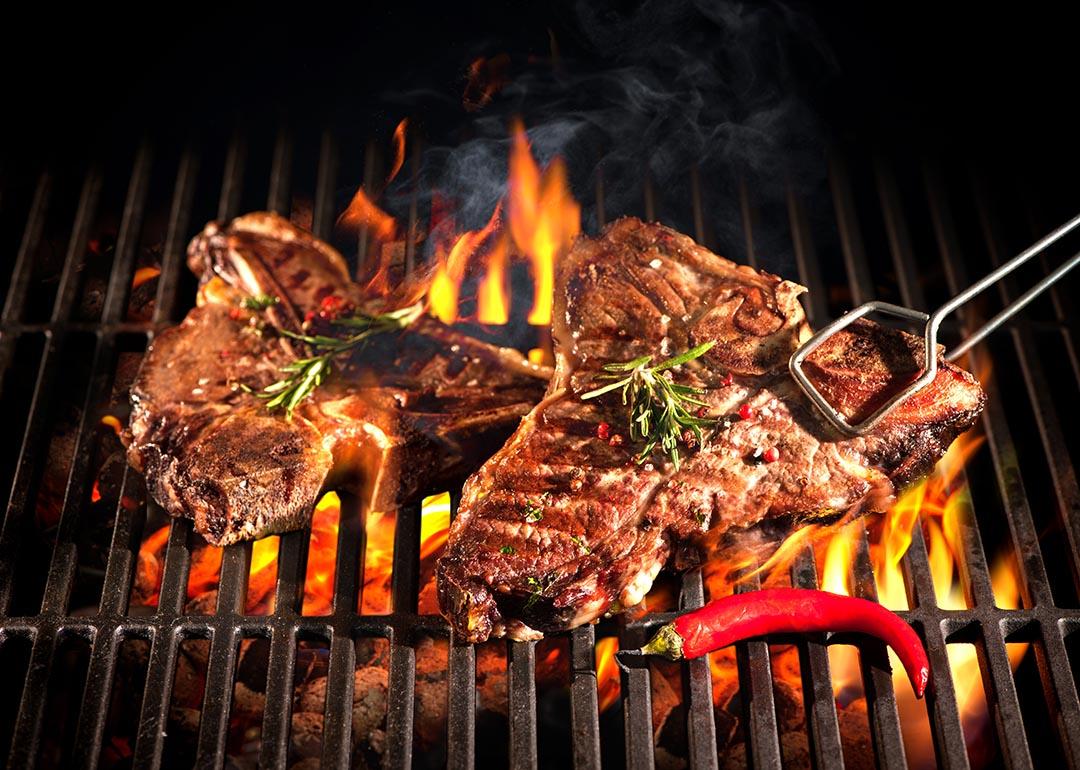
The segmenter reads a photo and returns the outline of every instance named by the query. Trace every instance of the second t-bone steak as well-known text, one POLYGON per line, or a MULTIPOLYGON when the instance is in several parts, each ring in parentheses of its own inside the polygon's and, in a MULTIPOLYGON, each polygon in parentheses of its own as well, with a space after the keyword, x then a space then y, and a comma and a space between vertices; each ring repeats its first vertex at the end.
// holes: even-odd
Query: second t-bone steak
POLYGON ((334 373, 287 417, 255 394, 284 377, 282 367, 310 354, 304 344, 281 332, 341 334, 326 318, 353 306, 371 315, 396 307, 393 298, 370 297, 351 280, 343 258, 329 246, 275 214, 244 215, 225 226, 212 223, 190 244, 189 265, 202 278, 197 305, 180 324, 155 337, 131 392, 133 410, 127 438, 129 463, 145 473, 150 494, 172 515, 193 519, 196 530, 215 546, 304 527, 320 491, 329 485, 356 488, 366 506, 383 510, 415 499, 423 493, 455 486, 492 454, 542 395, 551 370, 528 363, 519 353, 475 340, 423 315, 406 328, 372 337, 366 346, 334 362, 334 373))
MULTIPOLYGON (((479 642, 493 635, 524 639, 586 623, 607 611, 639 603, 664 565, 709 537, 776 517, 793 520, 830 516, 860 505, 863 512, 881 511, 898 488, 928 472, 958 434, 970 427, 984 405, 984 394, 973 376, 944 362, 935 381, 883 421, 872 434, 854 439, 837 433, 804 396, 786 370, 789 356, 810 333, 798 297, 801 286, 723 259, 666 227, 625 218, 612 224, 598 239, 580 238, 560 268, 556 286, 555 328, 556 371, 545 395, 501 450, 468 480, 437 571, 439 605, 460 638, 479 642), (715 419, 700 450, 683 445, 680 468, 658 449, 645 462, 635 462, 642 445, 630 440, 627 410, 617 391, 585 401, 580 396, 597 387, 602 365, 652 355, 656 363, 710 341, 716 344, 703 356, 670 370, 674 382, 704 389, 702 415, 715 419)), ((807 367, 815 381, 850 419, 859 419, 920 370, 921 339, 862 321, 833 338, 815 353, 807 367)))

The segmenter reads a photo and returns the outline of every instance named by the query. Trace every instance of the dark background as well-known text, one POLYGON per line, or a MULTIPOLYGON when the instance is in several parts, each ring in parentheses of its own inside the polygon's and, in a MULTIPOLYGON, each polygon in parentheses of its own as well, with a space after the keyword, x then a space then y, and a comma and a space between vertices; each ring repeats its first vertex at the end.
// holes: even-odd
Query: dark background
MULTIPOLYGON (((77 148, 92 137, 229 120, 235 113, 270 114, 286 105, 311 112, 370 109, 371 98, 401 87, 423 87, 450 94, 460 93, 464 65, 475 55, 502 51, 547 53, 550 29, 564 55, 587 60, 568 3, 449 3, 432 5, 389 2, 359 11, 299 3, 286 7, 173 5, 150 14, 145 9, 51 9, 40 3, 21 8, 22 22, 5 24, 0 52, 5 89, 4 148, 24 158, 48 148, 77 148)), ((907 3, 793 3, 816 23, 836 60, 833 76, 822 80, 813 101, 830 124, 844 131, 885 135, 910 142, 943 145, 959 141, 994 148, 1004 157, 1051 165, 1076 158, 1071 138, 1078 69, 1074 52, 1077 11, 1063 11, 1058 5, 907 3)), ((619 13, 636 8, 638 3, 602 3, 619 13)))

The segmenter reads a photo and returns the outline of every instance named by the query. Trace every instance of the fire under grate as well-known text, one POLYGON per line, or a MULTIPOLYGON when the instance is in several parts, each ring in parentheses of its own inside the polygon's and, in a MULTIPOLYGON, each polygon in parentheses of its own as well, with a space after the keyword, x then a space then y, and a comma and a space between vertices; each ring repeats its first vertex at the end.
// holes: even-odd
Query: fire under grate
MULTIPOLYGON (((15 255, 0 321, 0 358, 6 426, 3 481, 11 490, 0 538, 0 658, 11 663, 0 706, 10 726, 0 736, 10 767, 103 765, 110 704, 127 641, 148 645, 136 725, 126 761, 137 767, 169 766, 168 729, 175 674, 185 641, 205 639, 209 646, 196 743, 198 765, 226 765, 241 640, 260 639, 268 645, 258 764, 288 767, 298 651, 311 641, 325 648, 326 686, 320 756, 324 767, 350 763, 357 639, 385 639, 389 649, 383 764, 397 769, 422 763, 415 739, 418 638, 451 636, 441 617, 417 612, 420 588, 420 506, 397 512, 388 615, 357 613, 367 535, 357 501, 342 493, 331 611, 318 617, 301 614, 310 531, 287 533, 279 541, 273 611, 260 617, 244 611, 253 544, 230 546, 222 554, 215 612, 199 616, 184 609, 195 540, 188 521, 170 523, 156 610, 134 613, 128 603, 148 522, 163 516, 154 504, 124 504, 145 497, 139 474, 123 469, 114 527, 103 546, 96 601, 88 612, 73 600, 84 577, 88 505, 95 488, 95 458, 120 356, 141 352, 154 332, 182 318, 195 286, 182 263, 187 240, 210 218, 227 219, 253 207, 294 213, 299 192, 309 195, 312 227, 322 237, 331 237, 346 149, 334 132, 308 137, 285 128, 263 144, 246 132, 177 149, 143 144, 134 152, 86 169, 80 181, 62 168, 48 168, 25 190, 4 191, 5 243, 15 255), (79 407, 63 498, 42 559, 35 563, 25 549, 63 393, 79 407), (151 317, 133 321, 129 309, 140 244, 151 223, 164 233, 151 317), (100 228, 111 221, 115 234, 94 312, 84 314, 88 254, 101 249, 100 228), (75 693, 62 726, 53 721, 56 672, 67 672, 71 641, 85 648, 78 675, 60 684, 75 693), (54 276, 41 288, 43 256, 55 229, 67 233, 54 276), (71 359, 81 360, 85 378, 70 377, 71 359)), ((951 769, 971 764, 947 647, 974 644, 990 719, 986 734, 1006 767, 1032 767, 1050 761, 1080 767, 1080 707, 1072 658, 1080 623, 1080 494, 1073 465, 1079 368, 1072 337, 1077 322, 1064 285, 1034 320, 1018 321, 994 340, 990 401, 981 426, 988 447, 968 471, 980 525, 961 528, 961 574, 969 609, 939 609, 923 530, 917 526, 902 565, 910 607, 903 615, 926 641, 933 672, 927 713, 936 761, 951 769), (1023 609, 996 607, 987 555, 991 544, 1010 548, 1020 568, 1023 609), (1007 650, 1010 643, 1032 644, 1035 686, 1013 671, 1007 650)), ((812 205, 792 188, 781 205, 757 203, 750 183, 731 185, 742 226, 741 241, 717 243, 699 175, 689 174, 691 210, 672 214, 646 179, 639 212, 605 212, 602 181, 596 188, 597 220, 633 213, 670 222, 735 260, 784 273, 810 288, 808 315, 818 325, 845 308, 879 297, 922 309, 955 292, 1054 223, 1007 216, 995 186, 949 165, 911 163, 854 149, 834 152, 825 199, 812 205)), ((550 750, 537 695, 537 643, 506 643, 506 758, 514 767, 536 767, 557 755, 589 768, 616 758, 637 769, 657 766, 649 666, 621 675, 620 734, 614 745, 602 728, 597 689, 596 627, 586 626, 566 635, 569 720, 565 747, 550 750)), ((797 642, 808 755, 814 766, 907 766, 902 724, 884 647, 865 641, 829 637, 797 642), (859 647, 872 757, 846 755, 830 673, 829 645, 854 643, 859 647)), ((779 767, 787 760, 766 640, 738 645, 743 758, 754 767, 779 767)), ((477 649, 450 641, 447 649, 445 761, 455 769, 483 763, 489 739, 477 721, 477 649)), ((730 765, 714 712, 710 662, 704 658, 681 666, 685 761, 695 769, 730 765)), ((670 612, 609 621, 623 647, 638 647, 670 612)), ((876 598, 866 532, 857 541, 853 581, 858 595, 876 598)), ((792 585, 816 587, 820 569, 808 547, 792 562, 792 585)), ((701 572, 682 576, 677 604, 692 609, 707 600, 701 572)), ((990 361, 985 347, 970 362, 977 372, 990 361)), ((988 313, 973 308, 963 320, 969 328, 988 313)), ((376 176, 369 149, 365 177, 376 176)), ((412 206, 409 233, 422 215, 412 206)), ((1007 283, 1002 301, 1019 293, 1007 283)))

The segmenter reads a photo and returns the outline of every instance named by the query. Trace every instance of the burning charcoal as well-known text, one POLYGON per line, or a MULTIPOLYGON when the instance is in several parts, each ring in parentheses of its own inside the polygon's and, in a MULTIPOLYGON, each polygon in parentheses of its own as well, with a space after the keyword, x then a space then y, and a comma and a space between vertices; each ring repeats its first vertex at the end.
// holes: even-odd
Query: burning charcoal
POLYGON ((238 680, 234 686, 233 701, 232 705, 231 718, 235 719, 261 722, 265 707, 266 698, 265 693, 252 690, 248 685, 238 680))
POLYGON ((290 754, 299 758, 311 758, 320 756, 324 727, 324 717, 322 713, 307 711, 293 714, 291 720, 291 730, 289 738, 290 746, 290 754))
MULTIPOLYGON (((352 739, 354 748, 359 741, 368 741, 385 720, 387 705, 387 669, 380 667, 370 666, 355 671, 354 680, 352 715, 352 739)), ((327 684, 327 677, 322 677, 302 686, 300 690, 297 710, 302 713, 311 713, 323 715, 327 684)))

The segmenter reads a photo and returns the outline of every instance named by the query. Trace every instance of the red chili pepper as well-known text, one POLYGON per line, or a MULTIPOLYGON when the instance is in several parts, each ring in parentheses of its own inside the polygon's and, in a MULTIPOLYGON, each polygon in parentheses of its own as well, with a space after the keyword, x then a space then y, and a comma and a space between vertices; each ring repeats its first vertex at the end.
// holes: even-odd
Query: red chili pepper
POLYGON ((916 695, 922 698, 929 678, 929 663, 920 638, 908 624, 897 615, 872 601, 811 589, 777 588, 732 595, 709 603, 702 608, 683 615, 663 626, 640 651, 645 654, 658 654, 673 660, 697 658, 709 652, 749 638, 786 633, 837 632, 857 632, 877 637, 893 648, 906 670, 916 695))
POLYGON ((607 440, 610 436, 610 424, 606 422, 600 422, 597 427, 597 437, 602 440, 607 440))

